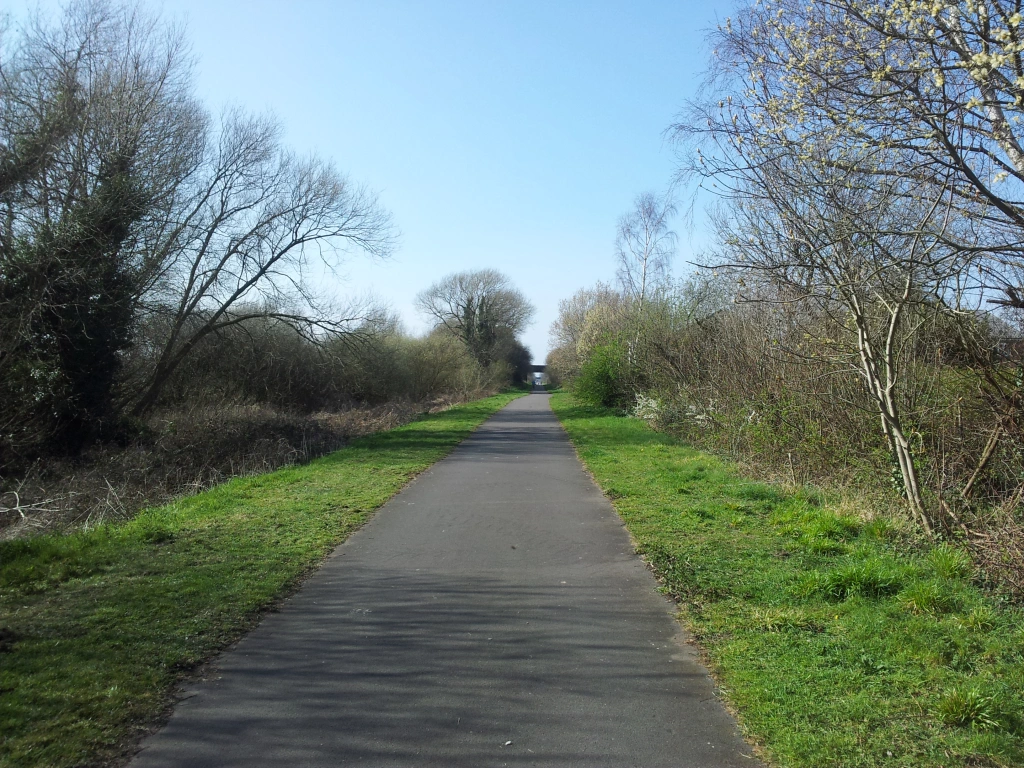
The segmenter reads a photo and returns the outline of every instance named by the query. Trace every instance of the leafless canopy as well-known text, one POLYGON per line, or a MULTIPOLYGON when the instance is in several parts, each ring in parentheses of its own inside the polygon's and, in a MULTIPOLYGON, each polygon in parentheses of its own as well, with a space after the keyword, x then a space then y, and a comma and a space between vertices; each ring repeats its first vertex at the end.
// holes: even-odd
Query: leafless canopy
MULTIPOLYGON (((758 142, 761 135, 795 155, 825 157, 822 147, 845 149, 829 158, 850 172, 876 179, 895 174, 915 180, 916 191, 937 184, 974 224, 963 241, 952 240, 956 247, 985 256, 976 262, 976 289, 997 305, 1024 307, 1024 157, 1020 121, 1024 113, 1024 24, 1017 0, 992 0, 976 3, 921 3, 902 0, 769 0, 745 4, 710 37, 716 60, 703 98, 674 129, 677 138, 706 135, 705 127, 725 137, 730 152, 736 141, 758 142)), ((722 156, 704 144, 703 166, 691 165, 686 171, 711 171, 722 156)))
POLYGON ((632 210, 621 217, 618 223, 615 245, 618 267, 617 276, 627 296, 638 304, 642 315, 644 301, 649 294, 650 287, 665 278, 676 247, 676 233, 670 229, 670 220, 677 210, 668 197, 660 197, 652 193, 644 193, 637 196, 632 210))
POLYGON ((0 417, 0 434, 7 445, 38 443, 76 423, 85 438, 124 409, 141 416, 155 405, 169 377, 206 336, 257 317, 286 323, 313 341, 346 333, 365 313, 339 310, 313 290, 311 267, 333 270, 351 251, 384 258, 396 244, 393 223, 373 194, 316 157, 297 157, 283 146, 275 120, 231 110, 215 121, 195 98, 193 64, 180 31, 135 6, 100 0, 77 0, 66 6, 55 23, 40 14, 21 27, 0 27, 0 397, 14 404, 0 417))
MULTIPOLYGON (((925 529, 935 520, 925 506, 898 385, 921 318, 932 312, 960 318, 988 291, 976 275, 1001 276, 1004 301, 1014 296, 1004 258, 1018 236, 995 200, 985 196, 966 170, 998 162, 999 140, 990 132, 988 149, 979 152, 979 123, 996 119, 973 114, 974 127, 935 122, 939 101, 945 100, 946 115, 966 105, 981 85, 951 61, 937 64, 926 38, 952 33, 942 12, 935 18, 904 3, 793 1, 753 3, 713 34, 717 52, 706 91, 673 130, 683 149, 681 175, 721 200, 714 220, 722 245, 716 265, 733 270, 739 285, 748 280, 747 298, 806 308, 805 341, 789 352, 825 355, 857 372, 870 392, 911 508, 925 529), (917 67, 917 97, 910 93, 907 68, 917 67), (973 159, 960 163, 955 146, 972 147, 973 159), (957 71, 944 78, 943 65, 957 71)), ((800 323, 799 309, 787 315, 800 323)))
POLYGON ((504 274, 492 269, 449 274, 417 296, 417 307, 439 325, 463 340, 478 359, 484 364, 492 360, 494 346, 503 339, 516 336, 528 326, 536 309, 504 274))
POLYGON ((305 278, 313 257, 330 269, 352 248, 379 258, 389 255, 395 243, 390 217, 366 188, 355 185, 322 160, 297 158, 280 146, 278 125, 270 119, 229 112, 216 133, 210 136, 194 175, 178 191, 177 204, 152 243, 161 255, 162 270, 139 306, 151 324, 167 329, 162 347, 135 408, 138 413, 152 405, 165 378, 202 338, 221 329, 257 317, 276 318, 314 339, 318 333, 340 334, 365 317, 358 311, 340 314, 318 297, 305 278))

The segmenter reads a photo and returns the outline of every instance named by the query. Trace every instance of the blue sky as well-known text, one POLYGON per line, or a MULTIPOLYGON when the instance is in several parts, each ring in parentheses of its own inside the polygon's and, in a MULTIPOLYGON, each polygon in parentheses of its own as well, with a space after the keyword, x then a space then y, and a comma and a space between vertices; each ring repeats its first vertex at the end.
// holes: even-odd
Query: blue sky
MULTIPOLYGON (((610 2, 527 1, 417 2, 392 0, 257 2, 166 0, 149 6, 186 25, 198 62, 198 91, 212 111, 230 105, 277 114, 292 148, 330 158, 347 174, 377 190, 402 232, 401 249, 384 264, 353 257, 342 270, 343 279, 323 288, 341 295, 373 292, 400 313, 411 332, 427 328, 413 307, 414 295, 447 272, 491 266, 509 275, 537 307, 536 321, 524 336, 537 362, 542 362, 559 300, 597 281, 614 279, 614 224, 639 192, 666 190, 676 163, 663 132, 698 86, 705 63, 704 31, 727 13, 732 3, 653 0, 610 2)), ((688 234, 682 230, 676 272, 682 272, 692 246, 688 234)))

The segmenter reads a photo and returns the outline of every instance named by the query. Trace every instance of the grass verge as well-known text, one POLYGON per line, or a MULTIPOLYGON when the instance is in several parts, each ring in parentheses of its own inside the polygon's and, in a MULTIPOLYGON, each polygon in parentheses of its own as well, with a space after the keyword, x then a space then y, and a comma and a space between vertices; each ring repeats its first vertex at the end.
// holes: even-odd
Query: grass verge
POLYGON ((625 522, 641 552, 671 594, 748 735, 772 764, 805 768, 888 766, 1012 766, 1024 763, 1024 612, 976 586, 970 561, 958 548, 931 544, 884 517, 870 520, 836 506, 811 489, 792 491, 743 479, 728 463, 692 449, 638 421, 605 409, 580 406, 568 393, 552 396, 552 405, 580 455, 625 522))
POLYGON ((393 430, 353 441, 349 446, 312 463, 256 477, 233 480, 210 491, 146 511, 128 523, 102 526, 85 532, 0 543, 0 765, 61 767, 105 764, 118 759, 134 739, 165 712, 174 683, 252 627, 264 610, 293 587, 335 547, 414 476, 449 452, 492 413, 523 393, 508 393, 451 409, 393 430))

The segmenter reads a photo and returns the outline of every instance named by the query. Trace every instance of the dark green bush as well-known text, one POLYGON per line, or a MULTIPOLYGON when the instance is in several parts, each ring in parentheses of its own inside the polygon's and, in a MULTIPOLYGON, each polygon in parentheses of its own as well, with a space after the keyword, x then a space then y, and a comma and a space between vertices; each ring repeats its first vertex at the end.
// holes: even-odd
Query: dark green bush
POLYGON ((610 407, 622 407, 629 404, 630 394, 625 384, 627 363, 625 351, 620 344, 614 343, 595 348, 581 368, 579 375, 572 384, 573 392, 577 398, 589 404, 610 407))

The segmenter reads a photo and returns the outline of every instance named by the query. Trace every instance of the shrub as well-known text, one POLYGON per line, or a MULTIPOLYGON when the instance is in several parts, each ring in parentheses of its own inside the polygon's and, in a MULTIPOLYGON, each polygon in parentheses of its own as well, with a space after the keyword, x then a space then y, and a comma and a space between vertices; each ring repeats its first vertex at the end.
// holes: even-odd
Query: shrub
POLYGON ((595 347, 590 356, 583 365, 578 376, 573 383, 573 391, 577 398, 589 404, 611 407, 626 405, 631 396, 624 385, 626 362, 624 351, 619 343, 595 347))

